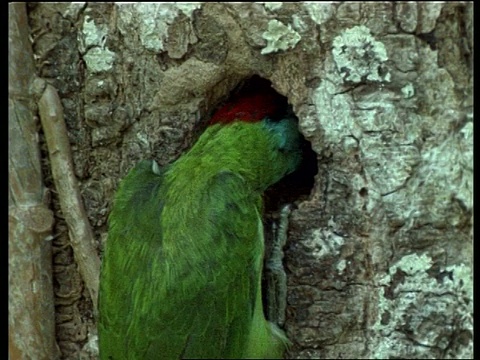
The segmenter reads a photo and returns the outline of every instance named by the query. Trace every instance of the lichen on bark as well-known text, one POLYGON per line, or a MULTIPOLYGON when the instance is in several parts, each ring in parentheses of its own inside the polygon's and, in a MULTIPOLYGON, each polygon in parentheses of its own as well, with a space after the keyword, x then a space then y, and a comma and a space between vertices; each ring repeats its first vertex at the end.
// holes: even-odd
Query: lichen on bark
MULTIPOLYGON (((287 357, 357 358, 388 357, 467 357, 472 355, 471 307, 462 299, 471 299, 472 246, 473 122, 472 3, 314 2, 269 4, 258 3, 127 4, 29 4, 29 19, 38 75, 50 81, 58 90, 63 105, 75 171, 87 213, 100 249, 106 236, 108 214, 118 181, 140 159, 153 158, 161 165, 171 162, 192 144, 214 110, 240 82, 255 74, 270 80, 277 91, 287 97, 300 121, 299 126, 316 151, 319 171, 308 199, 299 200, 291 214, 284 262, 288 280, 286 330, 293 343, 287 357), (280 22, 281 35, 268 28, 280 22), (437 305, 445 309, 443 315, 431 309, 437 305), (420 266, 411 271, 405 264, 420 266), (445 316, 447 328, 441 325, 445 316)), ((95 358, 95 327, 91 316, 92 305, 86 301, 54 194, 54 271, 56 279, 57 333, 64 358, 95 358)), ((53 186, 49 179, 48 160, 44 160, 47 186, 53 186)))

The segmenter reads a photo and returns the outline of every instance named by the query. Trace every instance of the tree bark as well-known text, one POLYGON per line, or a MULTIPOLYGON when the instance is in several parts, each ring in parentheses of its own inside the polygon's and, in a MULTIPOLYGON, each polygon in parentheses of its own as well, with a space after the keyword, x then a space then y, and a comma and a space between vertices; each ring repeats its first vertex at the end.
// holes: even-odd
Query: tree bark
POLYGON ((52 211, 48 209, 45 197, 46 193, 42 180, 38 139, 38 121, 33 115, 33 101, 29 95, 29 87, 35 75, 35 68, 33 62, 33 55, 29 41, 28 23, 24 3, 9 4, 9 359, 55 359, 59 357, 59 352, 55 338, 55 323, 51 255, 51 232, 53 221, 52 211))
MULTIPOLYGON (((473 188, 473 3, 426 3, 416 2, 258 3, 146 3, 130 4, 94 3, 31 4, 29 15, 38 73, 59 90, 72 152, 74 170, 89 219, 100 248, 106 236, 108 215, 118 182, 139 159, 154 158, 161 166, 174 160, 195 140, 213 112, 239 83, 255 74, 271 81, 274 88, 287 97, 299 119, 300 129, 315 150, 318 173, 308 191, 297 197, 290 218, 284 261, 288 282, 285 328, 293 344, 287 356, 291 358, 431 358, 471 357, 473 353, 473 188)), ((66 238, 54 239, 58 336, 64 358, 95 357, 95 327, 91 316, 92 304, 86 301, 78 272, 66 238)), ((56 228, 66 227, 60 218, 56 228)))

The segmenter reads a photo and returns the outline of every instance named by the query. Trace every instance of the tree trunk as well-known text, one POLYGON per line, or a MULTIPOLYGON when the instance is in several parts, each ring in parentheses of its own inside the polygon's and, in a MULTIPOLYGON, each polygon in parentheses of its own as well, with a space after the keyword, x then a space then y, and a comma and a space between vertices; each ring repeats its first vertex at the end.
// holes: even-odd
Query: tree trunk
MULTIPOLYGON (((37 72, 59 91, 72 152, 73 166, 87 214, 100 250, 106 237, 108 214, 119 179, 140 159, 154 158, 161 165, 171 162, 193 143, 213 112, 241 82, 255 74, 271 81, 274 88, 288 99, 300 121, 300 128, 316 153, 314 186, 295 198, 296 208, 291 212, 284 262, 288 281, 285 329, 293 344, 287 355, 291 358, 353 358, 426 357, 453 358, 473 356, 473 288, 472 265, 473 191, 473 22, 472 3, 363 2, 303 3, 152 3, 121 4, 93 3, 29 4, 29 19, 37 72)), ((57 338, 64 358, 95 358, 95 328, 93 306, 75 262, 58 199, 53 192, 53 207, 56 215, 54 247, 55 301, 57 316, 57 338)), ((48 158, 44 154, 46 185, 54 189, 48 158)))

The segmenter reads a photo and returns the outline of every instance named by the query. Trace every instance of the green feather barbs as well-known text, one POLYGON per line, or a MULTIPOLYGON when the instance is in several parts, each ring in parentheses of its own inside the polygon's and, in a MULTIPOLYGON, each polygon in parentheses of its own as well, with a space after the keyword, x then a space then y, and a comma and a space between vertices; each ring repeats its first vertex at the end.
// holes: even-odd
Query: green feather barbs
POLYGON ((264 246, 262 215, 262 194, 269 187, 297 168, 301 160, 301 136, 298 131, 296 119, 287 115, 276 122, 267 117, 260 121, 219 121, 207 128, 193 147, 175 162, 162 168, 152 161, 143 161, 136 165, 122 181, 116 194, 112 211, 109 218, 109 230, 101 272, 99 302, 99 346, 101 359, 115 359, 246 358, 281 358, 289 342, 282 330, 265 319, 262 305, 261 286, 264 246))

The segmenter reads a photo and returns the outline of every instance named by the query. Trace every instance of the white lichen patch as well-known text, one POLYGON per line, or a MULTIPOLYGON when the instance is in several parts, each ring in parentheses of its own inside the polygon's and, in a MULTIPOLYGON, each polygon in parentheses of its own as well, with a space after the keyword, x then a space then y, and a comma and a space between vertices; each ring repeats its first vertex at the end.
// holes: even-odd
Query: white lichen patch
POLYGON ((339 255, 340 249, 345 242, 345 240, 343 237, 336 234, 329 228, 323 228, 321 229, 314 229, 308 237, 303 243, 314 257, 319 258, 329 254, 334 256, 339 255))
POLYGON ((432 259, 428 255, 424 254, 420 255, 416 254, 411 254, 403 257, 396 263, 390 267, 388 273, 380 282, 380 284, 386 284, 391 282, 391 277, 396 274, 399 269, 409 276, 413 276, 417 275, 428 278, 424 272, 432 267, 432 259))
POLYGON ((284 51, 288 49, 294 48, 296 44, 300 41, 301 37, 292 27, 290 24, 286 25, 279 21, 275 19, 269 21, 267 31, 262 34, 263 39, 267 40, 267 46, 261 50, 261 54, 267 54, 280 51, 284 51))
POLYGON ((87 49, 94 46, 98 46, 103 48, 107 39, 108 30, 107 26, 103 25, 97 26, 94 20, 87 15, 85 17, 82 29, 82 36, 79 37, 79 48, 82 53, 87 49))
POLYGON ((351 115, 351 111, 352 103, 351 96, 347 94, 337 93, 338 89, 334 84, 328 81, 323 81, 314 92, 312 97, 314 102, 317 114, 317 118, 321 119, 321 123, 325 133, 325 140, 329 142, 337 143, 345 136, 353 135, 356 139, 362 136, 362 129, 356 124, 351 115))
POLYGON ((95 73, 111 70, 115 59, 115 53, 109 50, 105 45, 108 34, 108 28, 104 25, 97 26, 94 20, 87 16, 86 16, 83 24, 82 31, 78 37, 79 49, 81 53, 84 53, 83 58, 89 71, 95 73))
POLYGON ((337 69, 345 81, 357 83, 367 80, 377 82, 386 82, 390 81, 390 73, 386 70, 385 63, 388 59, 386 48, 383 43, 376 40, 372 37, 368 28, 362 25, 348 29, 334 39, 332 53, 337 69))
POLYGON ((405 98, 410 98, 414 96, 415 92, 415 90, 412 84, 413 83, 408 83, 401 89, 402 93, 403 94, 405 98))
MULTIPOLYGON (((386 275, 379 275, 377 282, 380 296, 378 317, 371 330, 378 333, 370 338, 375 342, 371 345, 372 352, 371 357, 375 358, 406 357, 415 357, 432 356, 430 348, 434 347, 441 351, 448 358, 447 354, 451 351, 458 353, 458 349, 449 349, 449 344, 453 336, 460 333, 466 334, 473 331, 473 280, 472 269, 463 264, 447 266, 432 273, 433 259, 426 254, 411 254, 405 256, 390 267, 386 275)), ((471 340, 460 353, 471 354, 472 346, 471 340)))
POLYGON ((191 18, 194 10, 201 7, 201 2, 180 3, 145 3, 125 4, 117 3, 119 18, 119 30, 125 35, 132 31, 132 26, 138 25, 138 35, 143 46, 147 49, 155 52, 159 52, 164 50, 165 43, 167 39, 169 26, 175 21, 180 12, 191 18))
POLYGON ((93 73, 96 73, 109 70, 112 68, 115 58, 115 53, 106 48, 104 49, 96 47, 89 50, 83 57, 87 67, 87 69, 93 73))
POLYGON ((342 274, 345 269, 346 269, 347 265, 347 261, 344 259, 342 259, 338 261, 336 265, 336 268, 340 275, 341 274, 342 274))
POLYGON ((168 28, 178 14, 177 9, 172 7, 167 4, 155 4, 139 3, 136 7, 137 12, 140 19, 138 22, 140 27, 139 30, 139 35, 142 45, 147 49, 158 52, 164 49, 164 42, 168 33, 168 28))
POLYGON ((296 14, 293 14, 292 17, 292 25, 294 30, 301 32, 299 33, 303 33, 307 31, 309 27, 308 26, 302 18, 302 17, 296 14))
POLYGON ((261 2, 267 10, 272 11, 272 12, 281 8, 283 4, 282 2, 261 2))
POLYGON ((311 19, 316 23, 320 25, 331 19, 335 12, 335 7, 332 3, 324 2, 320 2, 304 1, 303 4, 309 14, 311 19))

